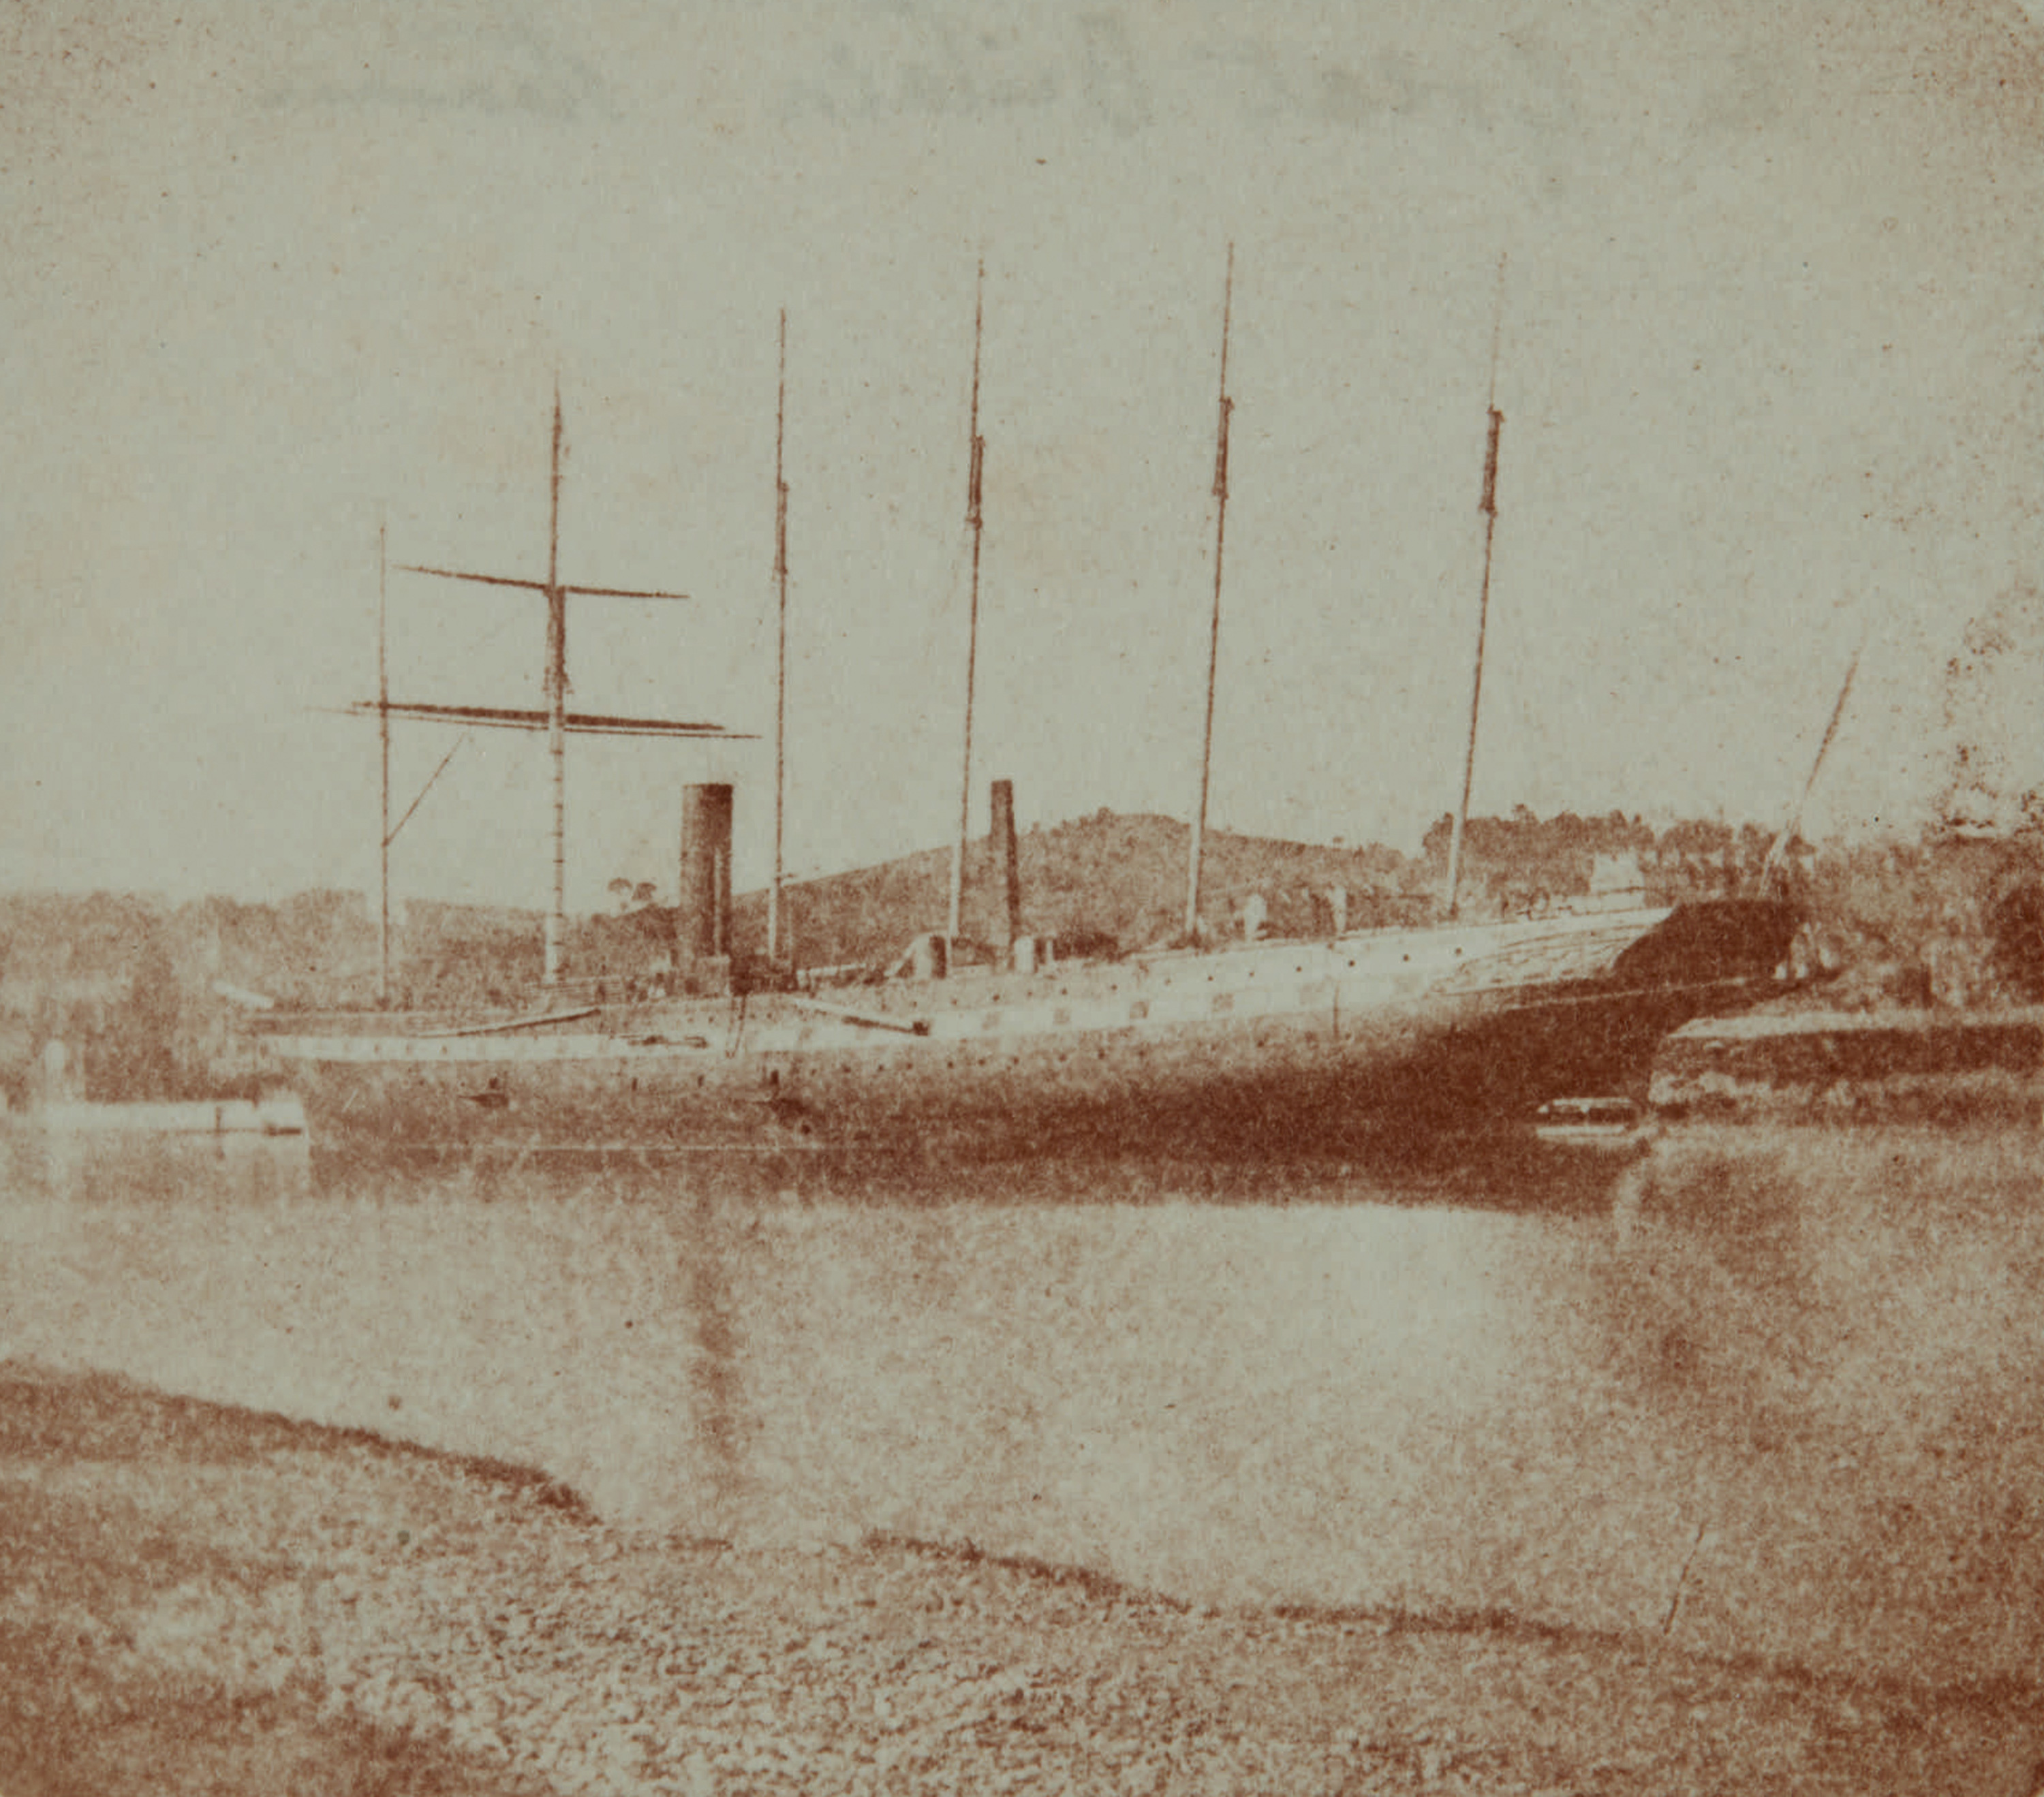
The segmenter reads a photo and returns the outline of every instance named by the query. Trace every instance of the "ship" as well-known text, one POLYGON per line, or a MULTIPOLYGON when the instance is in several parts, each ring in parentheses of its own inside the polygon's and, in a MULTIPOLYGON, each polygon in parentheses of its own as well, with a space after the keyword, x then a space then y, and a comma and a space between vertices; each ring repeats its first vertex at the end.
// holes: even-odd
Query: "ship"
MULTIPOLYGON (((544 582, 408 563, 414 573, 537 590, 548 601, 547 712, 393 703, 379 668, 378 717, 386 761, 382 995, 389 993, 389 730, 392 717, 548 731, 555 779, 554 904, 546 923, 544 985, 535 1005, 482 1012, 266 1017, 267 1050, 302 1102, 314 1152, 335 1155, 849 1152, 961 1159, 1149 1155, 1234 1162, 1350 1153, 1393 1131, 1426 1131, 1443 1117, 1523 1114, 1557 1094, 1644 1090, 1654 1045, 1692 1018, 1739 1012, 1783 989, 1800 916, 1778 894, 1651 906, 1554 908, 1537 916, 1465 920, 1457 902, 1489 603, 1500 426, 1493 372, 1485 473, 1484 588, 1463 782, 1440 921, 1426 927, 1336 930, 1311 940, 1212 940, 1204 933, 1199 893, 1218 641, 1228 478, 1231 259, 1223 321, 1212 640, 1199 803, 1190 835, 1185 933, 1173 944, 1075 961, 1019 929, 1012 788, 997 784, 993 851, 1008 920, 991 955, 965 955, 960 931, 982 505, 976 320, 967 516, 973 548, 963 766, 948 929, 919 934, 888 977, 838 984, 793 972, 780 944, 788 501, 777 431, 775 482, 782 677, 775 718, 774 866, 764 958, 731 954, 732 786, 708 783, 685 788, 674 995, 625 1000, 574 987, 563 969, 563 740, 578 729, 694 738, 737 734, 706 723, 581 716, 566 709, 566 597, 625 589, 565 586, 557 569, 562 421, 555 394, 549 570, 544 582)), ((786 397, 786 314, 782 319, 782 420, 786 397)))
POLYGON ((1657 1042, 1690 1019, 1740 1010, 1782 989, 1797 918, 1780 901, 1728 898, 1678 905, 1140 954, 1112 960, 943 970, 941 954, 925 956, 926 976, 804 993, 751 991, 499 1016, 336 1016, 309 1032, 286 1021, 267 1046, 290 1069, 316 1150, 338 1153, 431 1152, 899 1150, 919 1160, 1143 1155, 1243 1161, 1350 1153, 1377 1138, 1386 1116, 1416 1128, 1452 1116, 1513 1114, 1561 1092, 1612 1091, 1643 1083, 1657 1042))

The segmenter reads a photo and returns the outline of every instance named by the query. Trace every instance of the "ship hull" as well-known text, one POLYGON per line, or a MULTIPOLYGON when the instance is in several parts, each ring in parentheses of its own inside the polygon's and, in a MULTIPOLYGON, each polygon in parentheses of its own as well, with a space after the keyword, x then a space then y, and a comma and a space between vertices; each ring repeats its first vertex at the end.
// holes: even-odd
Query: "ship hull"
POLYGON ((1404 931, 1003 976, 980 972, 921 985, 852 989, 845 1001, 762 995, 523 1028, 478 1024, 472 1033, 389 1033, 386 1022, 364 1019, 355 1031, 282 1035, 271 1045, 304 1104, 316 1153, 514 1154, 556 1150, 756 1154, 860 1152, 963 1159, 1155 1154, 1240 1162, 1350 1152, 1399 1129, 1426 1130, 1448 1114, 1509 1112, 1558 1092, 1643 1087, 1655 1043, 1689 1018, 1738 1010, 1773 992, 1795 923, 1779 906, 1725 905, 1450 931, 1404 931))

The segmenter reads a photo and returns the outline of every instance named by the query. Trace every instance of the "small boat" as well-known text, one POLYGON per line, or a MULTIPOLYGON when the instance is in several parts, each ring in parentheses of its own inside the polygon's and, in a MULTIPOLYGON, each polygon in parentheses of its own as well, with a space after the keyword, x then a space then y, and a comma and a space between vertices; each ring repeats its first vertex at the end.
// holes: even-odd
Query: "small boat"
POLYGON ((1645 1121, 1640 1106, 1633 1100, 1619 1096, 1556 1097, 1542 1104, 1535 1114, 1534 1132, 1539 1140, 1552 1145, 1627 1150, 1639 1145, 1645 1121))

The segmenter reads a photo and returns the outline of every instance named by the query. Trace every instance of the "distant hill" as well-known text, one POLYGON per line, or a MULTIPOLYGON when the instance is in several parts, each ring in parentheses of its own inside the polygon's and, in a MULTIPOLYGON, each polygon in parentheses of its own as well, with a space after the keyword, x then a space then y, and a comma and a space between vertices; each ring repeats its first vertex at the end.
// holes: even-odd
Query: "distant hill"
MULTIPOLYGON (((1103 811, 1087 818, 1030 831, 1018 839, 1021 930, 1096 950, 1125 951, 1172 939, 1183 931, 1189 826, 1154 815, 1122 816, 1103 811)), ((1395 920, 1425 908, 1412 888, 1414 866, 1393 850, 1307 845, 1209 831, 1205 839, 1201 886, 1202 921, 1216 935, 1233 928, 1251 893, 1262 893, 1273 932, 1305 934, 1331 927, 1326 895, 1335 887, 1346 891, 1350 927, 1395 920)), ((893 958, 915 933, 943 928, 948 916, 951 851, 932 849, 876 866, 793 884, 783 889, 789 939, 801 965, 831 965, 893 958)), ((995 938, 1001 901, 990 843, 982 837, 967 845, 961 933, 981 942, 995 938)), ((764 954, 767 895, 756 891, 734 900, 733 943, 739 954, 764 954)))

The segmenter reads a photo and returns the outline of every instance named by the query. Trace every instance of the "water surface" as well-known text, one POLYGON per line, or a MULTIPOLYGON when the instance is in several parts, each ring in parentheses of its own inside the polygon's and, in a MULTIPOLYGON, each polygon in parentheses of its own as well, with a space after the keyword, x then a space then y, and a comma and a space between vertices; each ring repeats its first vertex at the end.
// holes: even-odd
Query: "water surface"
POLYGON ((847 1541, 880 1530, 1089 1566, 1191 1599, 1488 1612, 1673 1637, 1693 1646, 1938 1678, 2029 1673, 2044 1645, 2044 1463, 2031 1397, 2044 1365, 2044 1227, 1993 1196, 2026 1147, 1999 1139, 1970 1159, 1898 1137, 1935 1190, 1706 1139, 1665 1143, 1644 1163, 1453 1154, 1427 1166, 1209 1179, 1143 1168, 866 1177, 757 1164, 601 1165, 313 1179, 301 1145, 66 1142, 15 1132, 0 1200, 0 1353, 125 1373, 163 1388, 543 1466, 621 1523, 755 1544, 847 1541))

